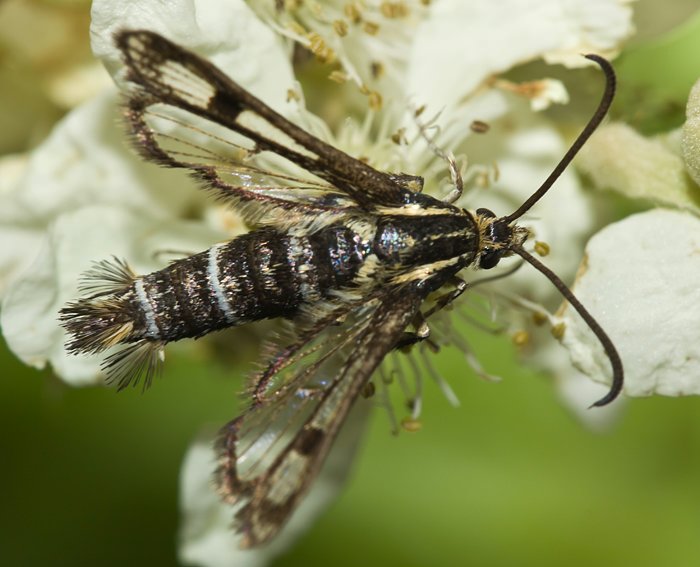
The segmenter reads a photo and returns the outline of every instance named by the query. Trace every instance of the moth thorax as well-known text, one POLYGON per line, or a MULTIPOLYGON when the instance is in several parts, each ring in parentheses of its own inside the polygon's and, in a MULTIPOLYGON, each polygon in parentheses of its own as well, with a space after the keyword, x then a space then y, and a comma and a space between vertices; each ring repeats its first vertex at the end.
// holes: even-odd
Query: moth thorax
POLYGON ((466 266, 476 257, 478 250, 478 234, 476 225, 471 215, 461 214, 429 214, 410 216, 383 216, 378 224, 374 242, 374 251, 383 262, 397 266, 418 266, 458 258, 462 258, 466 266))

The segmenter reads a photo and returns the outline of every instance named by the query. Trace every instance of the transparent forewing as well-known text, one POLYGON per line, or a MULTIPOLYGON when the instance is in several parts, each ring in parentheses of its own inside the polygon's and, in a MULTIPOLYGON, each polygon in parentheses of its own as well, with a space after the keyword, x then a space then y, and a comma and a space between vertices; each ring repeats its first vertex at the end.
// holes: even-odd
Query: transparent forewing
POLYGON ((280 216, 290 212, 315 219, 320 215, 344 213, 357 208, 357 204, 343 193, 289 161, 269 152, 257 152, 251 141, 226 127, 173 106, 154 101, 143 92, 129 98, 126 114, 130 130, 135 140, 135 146, 145 159, 169 167, 185 168, 216 192, 217 196, 237 207, 255 223, 270 224, 277 222, 280 216))
POLYGON ((235 480, 243 485, 254 480, 266 470, 295 435, 311 413, 318 405, 325 392, 332 386, 333 380, 346 358, 353 341, 366 332, 370 321, 379 304, 379 300, 375 299, 354 307, 340 307, 333 310, 324 318, 284 348, 275 350, 270 346, 261 359, 266 361, 263 369, 252 377, 249 389, 250 407, 224 429, 223 438, 230 433, 235 434, 235 480))
POLYGON ((187 111, 236 132, 252 143, 247 149, 254 152, 267 151, 282 157, 325 181, 366 209, 373 209, 377 205, 395 206, 403 203, 409 191, 396 182, 390 175, 381 172, 329 145, 295 125, 253 96, 209 62, 150 31, 124 31, 116 34, 115 39, 127 67, 127 78, 140 89, 143 99, 135 98, 129 102, 132 112, 140 113, 145 104, 162 103, 187 111))
POLYGON ((341 325, 328 326, 316 335, 304 338, 279 353, 253 384, 253 404, 247 412, 231 422, 222 430, 219 445, 221 459, 218 480, 222 492, 228 501, 242 504, 236 514, 236 526, 244 536, 244 546, 259 545, 272 538, 287 520, 320 468, 350 408, 385 355, 392 349, 418 309, 421 299, 418 294, 406 292, 390 299, 376 298, 363 307, 348 313, 341 325))

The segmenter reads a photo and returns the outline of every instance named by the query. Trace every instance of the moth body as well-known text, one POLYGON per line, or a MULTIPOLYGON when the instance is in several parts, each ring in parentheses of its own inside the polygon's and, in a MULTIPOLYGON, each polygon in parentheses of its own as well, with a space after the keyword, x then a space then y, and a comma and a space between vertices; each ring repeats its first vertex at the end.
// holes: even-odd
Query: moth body
POLYGON ((514 213, 500 217, 485 208, 471 212, 455 206, 464 186, 455 160, 425 137, 432 152, 446 160, 455 186, 444 202, 423 192, 424 179, 417 175, 381 171, 314 136, 251 94, 209 61, 150 30, 117 31, 113 40, 121 53, 128 87, 124 116, 138 152, 151 163, 184 170, 242 215, 252 231, 146 275, 138 276, 120 259, 99 262, 86 275, 81 297, 62 308, 59 319, 69 335, 67 349, 74 354, 97 353, 115 348, 102 365, 109 378, 121 388, 143 379, 146 387, 159 369, 166 343, 272 317, 292 320, 293 333, 265 348, 260 369, 248 383, 249 407, 221 429, 217 441, 216 485, 224 501, 237 505, 233 520, 244 548, 264 545, 285 525, 319 473, 344 421, 389 352, 429 339, 428 319, 455 301, 470 285, 458 275, 467 268, 491 269, 504 257, 516 254, 547 277, 595 332, 610 359, 613 375, 610 392, 593 405, 610 404, 623 389, 622 362, 610 338, 556 275, 523 248, 529 231, 515 224, 549 189, 607 113, 615 91, 615 75, 609 63, 597 55, 586 55, 606 72, 606 90, 593 117, 547 179, 514 213), (285 161, 295 166, 290 170, 277 166, 285 161))
POLYGON ((67 348, 75 352, 99 352, 119 344, 150 344, 155 348, 185 338, 198 338, 215 331, 267 318, 292 318, 321 300, 340 305, 346 297, 371 295, 375 289, 398 284, 414 284, 426 294, 441 287, 447 279, 474 262, 482 248, 478 222, 472 213, 443 204, 443 209, 430 215, 408 214, 367 215, 344 224, 332 224, 312 233, 282 231, 267 227, 255 230, 202 252, 173 262, 164 269, 138 277, 123 263, 102 264, 86 277, 96 285, 104 285, 109 273, 123 268, 122 277, 100 293, 87 296, 67 305, 61 312, 64 325, 72 336, 67 348))

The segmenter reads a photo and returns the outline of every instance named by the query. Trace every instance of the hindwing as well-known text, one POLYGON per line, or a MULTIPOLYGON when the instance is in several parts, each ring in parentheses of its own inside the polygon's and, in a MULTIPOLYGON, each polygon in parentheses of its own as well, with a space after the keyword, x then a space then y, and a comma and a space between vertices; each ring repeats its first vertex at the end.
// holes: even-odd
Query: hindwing
POLYGON ((260 545, 271 539, 286 522, 318 473, 351 407, 386 354, 393 348, 419 308, 422 298, 415 290, 405 290, 396 295, 377 297, 356 308, 339 309, 275 356, 253 382, 251 394, 253 401, 249 409, 222 429, 219 440, 220 466, 216 479, 226 501, 241 504, 236 514, 236 528, 243 536, 243 547, 260 545))

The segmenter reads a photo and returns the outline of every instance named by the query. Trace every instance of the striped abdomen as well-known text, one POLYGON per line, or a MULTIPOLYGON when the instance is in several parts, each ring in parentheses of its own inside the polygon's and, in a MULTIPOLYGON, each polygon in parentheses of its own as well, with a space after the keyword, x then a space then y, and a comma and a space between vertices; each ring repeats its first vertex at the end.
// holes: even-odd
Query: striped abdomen
POLYGON ((76 352, 98 352, 114 345, 144 341, 163 343, 189 337, 199 337, 216 330, 266 318, 293 316, 303 303, 317 301, 327 295, 329 291, 350 285, 369 250, 369 245, 350 229, 340 226, 332 226, 307 236, 292 236, 269 229, 261 229, 238 237, 227 243, 217 245, 206 251, 178 261, 159 271, 140 277, 131 273, 125 264, 101 263, 89 276, 110 283, 109 290, 71 303, 61 311, 61 321, 72 336, 67 348, 76 352))
POLYGON ((204 252, 176 262, 164 269, 141 278, 134 283, 135 295, 143 313, 147 338, 169 341, 187 337, 198 337, 215 330, 265 318, 293 316, 303 302, 318 300, 330 290, 350 284, 365 256, 361 240, 347 228, 332 227, 306 237, 294 237, 268 229, 251 232, 224 244, 217 245, 204 252))

